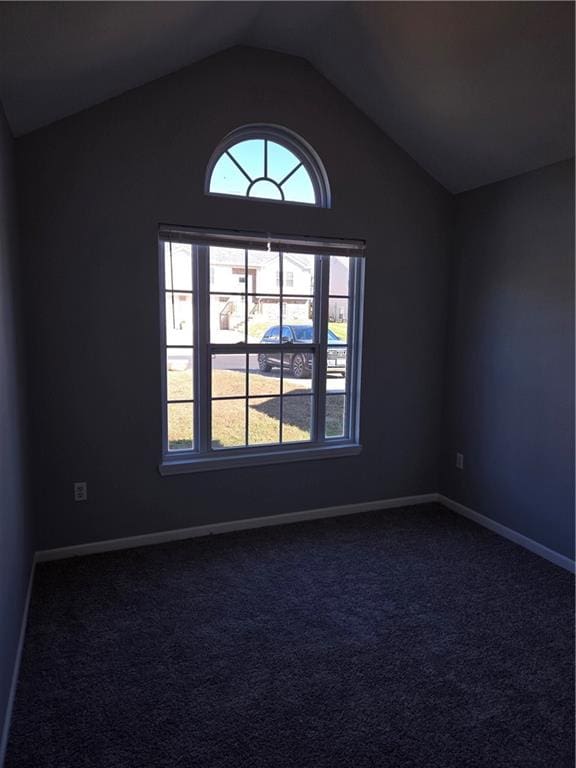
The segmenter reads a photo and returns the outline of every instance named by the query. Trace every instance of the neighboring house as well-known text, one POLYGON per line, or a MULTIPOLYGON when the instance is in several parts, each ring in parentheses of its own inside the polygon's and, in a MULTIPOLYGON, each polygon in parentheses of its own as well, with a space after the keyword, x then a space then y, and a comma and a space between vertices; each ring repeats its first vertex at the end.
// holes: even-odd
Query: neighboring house
POLYGON ((349 296, 349 263, 347 259, 338 257, 331 257, 330 262, 330 278, 329 321, 338 323, 347 322, 348 316, 348 299, 343 297, 349 296))
MULTIPOLYGON (((280 305, 279 300, 281 275, 279 254, 248 250, 246 265, 244 250, 212 247, 210 257, 210 321, 212 339, 228 338, 232 341, 240 340, 247 319, 249 341, 260 341, 266 325, 279 324, 280 305)), ((307 323, 313 321, 313 289, 315 256, 307 254, 284 253, 282 262, 283 278, 282 317, 285 323, 307 323)), ((172 318, 173 329, 168 328, 168 344, 191 344, 192 314, 191 296, 184 293, 169 297, 171 305, 166 317, 172 318)), ((192 279, 188 277, 190 258, 189 246, 179 245, 174 247, 170 268, 174 276, 174 287, 184 287, 192 279)), ((331 258, 330 294, 348 296, 348 264, 335 256, 331 258)), ((329 319, 336 322, 347 321, 348 304, 347 299, 330 298, 329 319)), ((167 271, 170 259, 167 253, 167 271)))
MULTIPOLYGON (((248 251, 247 274, 245 274, 244 251, 222 248, 211 248, 210 261, 210 290, 224 293, 244 292, 245 288, 249 294, 278 294, 280 287, 280 266, 278 254, 258 251, 248 251)), ((284 293, 297 294, 303 296, 311 296, 313 288, 314 257, 306 254, 284 254, 283 259, 284 285, 284 293)))
MULTIPOLYGON (((247 265, 244 261, 244 252, 234 249, 212 248, 210 261, 211 325, 212 330, 243 332, 247 318, 249 340, 260 341, 266 325, 279 324, 280 307, 279 298, 281 278, 279 254, 256 251, 247 251, 247 265)), ((315 258, 311 254, 283 254, 282 266, 283 276, 282 316, 284 322, 310 323, 313 315, 313 287, 315 258)))

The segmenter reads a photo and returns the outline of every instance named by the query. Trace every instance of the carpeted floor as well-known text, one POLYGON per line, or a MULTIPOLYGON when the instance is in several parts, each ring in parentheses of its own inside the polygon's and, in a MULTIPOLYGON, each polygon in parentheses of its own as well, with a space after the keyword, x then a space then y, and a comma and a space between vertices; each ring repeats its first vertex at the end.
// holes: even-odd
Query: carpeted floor
POLYGON ((230 534, 38 565, 6 768, 330 768, 570 768, 573 764, 572 579, 568 573, 438 506, 431 505, 230 534))

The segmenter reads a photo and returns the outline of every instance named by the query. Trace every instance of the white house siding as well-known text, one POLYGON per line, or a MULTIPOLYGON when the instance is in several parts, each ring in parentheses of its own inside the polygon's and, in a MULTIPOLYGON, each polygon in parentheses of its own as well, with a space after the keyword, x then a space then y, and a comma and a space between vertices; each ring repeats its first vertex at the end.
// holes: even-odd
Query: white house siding
MULTIPOLYGON (((212 293, 210 305, 211 340, 236 342, 243 339, 245 320, 245 302, 244 291, 255 296, 248 296, 248 326, 249 340, 260 340, 263 324, 280 324, 279 286, 280 280, 280 254, 248 250, 247 269, 244 249, 211 247, 210 252, 210 289, 212 293)), ((313 294, 314 268, 315 258, 312 254, 283 254, 283 289, 282 316, 285 323, 311 323, 313 303, 309 297, 313 294)), ((169 344, 192 344, 192 298, 184 293, 168 293, 167 298, 167 326, 169 344)), ((175 291, 188 291, 192 290, 191 249, 189 245, 176 243, 165 247, 166 262, 166 287, 175 291)), ((348 295, 348 265, 345 259, 331 257, 330 295, 348 295)), ((330 321, 345 322, 348 316, 348 301, 331 297, 329 308, 330 321)))

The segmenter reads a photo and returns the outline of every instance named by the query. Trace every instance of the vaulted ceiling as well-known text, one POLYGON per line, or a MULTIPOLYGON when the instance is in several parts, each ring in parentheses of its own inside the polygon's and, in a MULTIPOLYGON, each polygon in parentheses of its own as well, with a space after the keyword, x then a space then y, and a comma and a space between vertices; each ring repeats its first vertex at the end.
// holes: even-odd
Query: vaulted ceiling
POLYGON ((0 95, 14 135, 21 135, 236 44, 268 48, 305 57, 419 163, 450 191, 458 192, 546 165, 574 155, 574 3, 562 2, 267 2, 0 2, 0 95))

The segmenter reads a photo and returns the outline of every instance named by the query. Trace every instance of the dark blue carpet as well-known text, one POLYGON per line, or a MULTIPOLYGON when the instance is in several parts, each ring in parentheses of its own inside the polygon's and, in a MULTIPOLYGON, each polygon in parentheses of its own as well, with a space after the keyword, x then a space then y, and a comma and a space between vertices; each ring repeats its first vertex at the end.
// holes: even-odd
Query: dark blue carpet
POLYGON ((573 766, 573 589, 570 575, 522 549, 434 505, 231 534, 50 563, 38 566, 6 768, 146 768, 150 767, 201 768, 568 768, 573 766))

